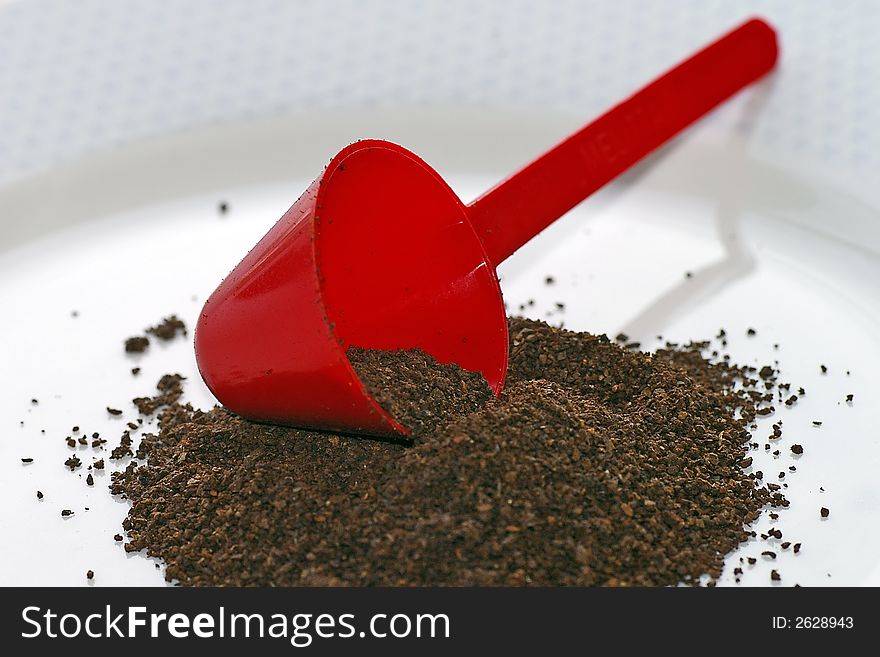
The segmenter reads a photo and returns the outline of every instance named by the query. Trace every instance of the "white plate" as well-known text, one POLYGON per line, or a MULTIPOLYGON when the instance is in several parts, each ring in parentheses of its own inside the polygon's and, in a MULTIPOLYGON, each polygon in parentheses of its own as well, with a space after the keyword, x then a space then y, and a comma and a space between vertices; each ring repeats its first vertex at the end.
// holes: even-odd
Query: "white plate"
MULTIPOLYGON (((128 555, 113 541, 128 506, 107 494, 108 473, 96 475, 95 488, 86 487, 84 468, 72 474, 62 464, 72 451, 63 442, 74 424, 115 441, 135 411, 129 399, 150 393, 159 375, 176 370, 187 376, 187 399, 202 407, 214 403, 197 374, 189 340, 153 346, 143 357, 126 357, 121 341, 174 312, 192 327, 201 304, 219 280, 295 199, 336 150, 355 137, 389 137, 424 155, 467 201, 579 125, 575 118, 451 111, 306 115, 187 133, 70 165, 0 190, 0 304, 6 315, 0 331, 4 375, 0 407, 0 490, 3 500, 0 585, 86 584, 85 570, 95 570, 94 585, 162 585, 161 570, 141 555, 128 555), (106 405, 125 409, 123 418, 110 418, 106 405), (227 200, 231 211, 221 218, 216 205, 227 200), (76 515, 63 521, 59 511, 68 508, 76 515), (136 364, 143 368, 138 378, 128 371, 136 364)), ((578 330, 628 334, 651 348, 658 333, 675 340, 707 338, 726 328, 734 361, 761 365, 778 360, 785 379, 808 390, 804 401, 762 421, 756 435, 761 444, 771 422, 783 418, 785 433, 778 460, 758 449, 754 465, 772 476, 796 462, 798 471, 785 476, 791 505, 778 522, 786 541, 804 543, 800 555, 776 548, 781 558, 745 569, 743 584, 768 585, 771 565, 782 573, 782 585, 846 585, 880 583, 875 547, 880 537, 880 501, 875 481, 880 459, 875 374, 880 368, 880 210, 838 191, 830 177, 747 151, 738 139, 707 123, 570 213, 501 267, 502 284, 511 309, 534 297, 531 314, 578 330), (787 449, 794 441, 804 445, 806 453, 795 461, 787 449), (830 519, 819 520, 819 507, 830 507, 830 519), (566 312, 551 314, 556 301, 565 302, 566 312), (547 287, 543 279, 552 273, 557 284, 547 287)), ((766 544, 752 542, 730 556, 722 583, 730 583, 739 557, 760 554, 766 544)), ((86 464, 91 463, 92 448, 78 448, 86 464)), ((768 528, 766 514, 756 529, 768 528)))

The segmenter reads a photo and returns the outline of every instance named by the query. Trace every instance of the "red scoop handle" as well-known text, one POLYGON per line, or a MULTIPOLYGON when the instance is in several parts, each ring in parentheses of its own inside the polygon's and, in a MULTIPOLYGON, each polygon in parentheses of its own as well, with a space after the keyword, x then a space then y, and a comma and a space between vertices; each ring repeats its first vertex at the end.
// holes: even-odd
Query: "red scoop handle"
POLYGON ((469 216, 483 243, 490 261, 498 265, 548 225, 742 88, 766 74, 774 67, 778 52, 775 31, 763 20, 751 19, 669 71, 480 197, 469 206, 469 216))

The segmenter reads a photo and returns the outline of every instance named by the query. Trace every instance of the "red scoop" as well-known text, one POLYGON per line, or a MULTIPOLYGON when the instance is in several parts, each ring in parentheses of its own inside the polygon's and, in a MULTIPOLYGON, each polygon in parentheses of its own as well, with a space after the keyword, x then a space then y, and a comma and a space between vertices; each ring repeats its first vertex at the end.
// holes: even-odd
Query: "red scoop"
POLYGON ((311 428, 380 435, 406 435, 410 433, 371 397, 345 356, 349 345, 384 350, 419 347, 443 363, 453 362, 483 374, 497 395, 503 388, 508 358, 507 321, 495 267, 556 219, 740 89, 772 70, 777 58, 776 34, 768 24, 754 18, 715 42, 633 95, 467 206, 429 165, 401 146, 380 140, 363 140, 346 147, 219 286, 205 304, 195 332, 196 357, 203 379, 219 401, 235 413, 255 420, 311 428))

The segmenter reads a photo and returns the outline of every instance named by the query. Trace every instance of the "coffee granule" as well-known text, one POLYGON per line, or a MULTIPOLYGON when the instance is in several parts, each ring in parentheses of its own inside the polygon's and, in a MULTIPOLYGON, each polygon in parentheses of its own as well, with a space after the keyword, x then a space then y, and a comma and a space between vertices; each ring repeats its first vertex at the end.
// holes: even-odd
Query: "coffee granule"
POLYGON ((86 573, 86 578, 89 580, 93 580, 94 576, 94 572, 92 570, 88 570, 86 573))
MULTIPOLYGON (((170 315, 162 320, 159 324, 146 329, 145 333, 152 335, 163 341, 170 341, 179 334, 187 336, 186 324, 175 315, 170 315)), ((149 346, 150 342, 146 334, 127 338, 124 343, 126 353, 144 353, 149 346)), ((139 372, 139 368, 132 368, 132 374, 135 375, 139 372)))
POLYGON ((39 490, 36 491, 36 496, 38 500, 42 500, 44 498, 44 494, 39 490))
POLYGON ((352 349, 348 356, 379 403, 415 432, 412 445, 252 423, 219 408, 204 412, 179 403, 180 379, 137 406, 144 414, 161 409, 158 434, 142 436, 136 460, 112 477, 111 492, 126 496, 133 504, 123 524, 131 540, 124 547, 166 559, 166 578, 187 585, 667 585, 719 577, 725 555, 753 534, 742 527, 756 520, 764 508, 788 505, 778 486, 762 486, 741 468, 750 440, 748 428, 769 392, 749 368, 705 360, 705 342, 663 349, 653 355, 626 350, 601 336, 565 331, 531 320, 511 319, 508 384, 500 399, 494 399, 480 375, 437 363, 419 351, 380 353, 352 349))
POLYGON ((826 518, 830 516, 830 511, 829 509, 825 507, 821 507, 820 510, 820 515, 822 518, 826 518))
POLYGON ((164 341, 169 341, 176 337, 178 333, 184 336, 188 335, 185 323, 175 315, 172 315, 163 319, 158 325, 148 328, 146 332, 164 341))
POLYGON ((128 353, 142 353, 149 347, 149 339, 144 336, 133 336, 125 340, 124 345, 125 351, 128 353))

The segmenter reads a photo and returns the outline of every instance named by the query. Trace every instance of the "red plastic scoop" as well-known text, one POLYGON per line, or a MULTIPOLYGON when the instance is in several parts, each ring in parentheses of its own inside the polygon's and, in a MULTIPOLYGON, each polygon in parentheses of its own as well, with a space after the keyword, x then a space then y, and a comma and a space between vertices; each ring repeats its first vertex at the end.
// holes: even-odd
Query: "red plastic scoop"
POLYGON ((777 56, 775 32, 763 20, 751 20, 691 57, 629 98, 469 205, 465 205, 430 166, 401 146, 378 140, 359 141, 345 148, 222 283, 204 305, 195 334, 196 357, 204 380, 220 402, 245 418, 296 426, 380 435, 405 435, 409 433, 370 396, 345 356, 349 345, 376 349, 421 348, 441 362, 453 362, 482 373, 497 395, 503 389, 508 357, 507 323, 495 267, 534 235, 734 93, 773 69, 777 56))

